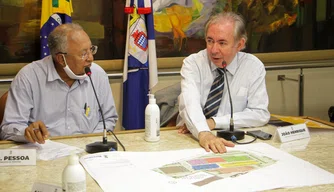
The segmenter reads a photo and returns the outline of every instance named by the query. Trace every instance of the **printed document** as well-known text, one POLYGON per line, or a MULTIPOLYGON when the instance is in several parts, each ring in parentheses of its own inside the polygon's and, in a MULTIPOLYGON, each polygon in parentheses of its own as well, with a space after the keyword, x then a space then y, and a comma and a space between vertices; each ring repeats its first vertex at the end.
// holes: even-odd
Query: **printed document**
POLYGON ((259 191, 280 188, 290 188, 334 183, 334 174, 331 173, 301 159, 295 157, 283 151, 264 143, 256 143, 247 145, 238 145, 233 148, 227 148, 227 153, 223 154, 215 154, 211 152, 207 152, 202 148, 172 151, 150 152, 106 152, 86 155, 81 157, 80 161, 87 171, 97 182, 104 191, 181 191, 211 191, 216 192, 227 191, 259 191))
POLYGON ((45 140, 45 144, 34 143, 30 143, 19 145, 12 148, 31 149, 36 149, 37 159, 40 160, 51 160, 59 158, 70 155, 73 151, 75 153, 79 153, 84 152, 84 150, 80 148, 72 146, 67 145, 62 143, 56 142, 49 140, 45 140))

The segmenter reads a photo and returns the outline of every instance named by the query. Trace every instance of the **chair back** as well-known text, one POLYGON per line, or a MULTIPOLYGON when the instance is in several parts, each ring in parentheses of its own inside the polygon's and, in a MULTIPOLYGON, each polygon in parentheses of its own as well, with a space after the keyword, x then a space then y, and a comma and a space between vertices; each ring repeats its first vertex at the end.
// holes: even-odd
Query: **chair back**
POLYGON ((2 122, 5 110, 6 103, 8 94, 8 91, 7 91, 1 96, 0 101, 0 125, 2 122))
POLYGON ((164 127, 175 126, 176 124, 176 119, 178 115, 178 96, 180 95, 181 91, 181 86, 180 82, 155 92, 155 96, 158 107, 159 105, 160 111, 160 127, 164 127))

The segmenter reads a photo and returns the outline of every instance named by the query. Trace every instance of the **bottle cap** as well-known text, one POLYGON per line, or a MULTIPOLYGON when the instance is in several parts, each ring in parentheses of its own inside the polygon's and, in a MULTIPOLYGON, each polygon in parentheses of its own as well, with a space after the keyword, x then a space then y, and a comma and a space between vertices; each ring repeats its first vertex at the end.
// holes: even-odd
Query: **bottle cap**
POLYGON ((156 104, 156 100, 154 96, 154 94, 148 94, 149 98, 149 104, 156 104))
POLYGON ((75 153, 71 153, 71 154, 68 161, 69 165, 75 165, 79 163, 79 158, 75 153))

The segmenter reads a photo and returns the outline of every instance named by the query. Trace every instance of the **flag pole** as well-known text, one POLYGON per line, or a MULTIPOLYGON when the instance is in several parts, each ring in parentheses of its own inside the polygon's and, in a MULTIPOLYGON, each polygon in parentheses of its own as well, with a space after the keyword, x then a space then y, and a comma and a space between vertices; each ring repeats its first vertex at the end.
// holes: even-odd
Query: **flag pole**
POLYGON ((125 53, 124 58, 123 73, 123 82, 127 80, 128 72, 128 57, 129 41, 129 36, 130 32, 129 34, 130 27, 129 29, 130 25, 130 14, 128 14, 127 21, 127 29, 126 40, 125 53))

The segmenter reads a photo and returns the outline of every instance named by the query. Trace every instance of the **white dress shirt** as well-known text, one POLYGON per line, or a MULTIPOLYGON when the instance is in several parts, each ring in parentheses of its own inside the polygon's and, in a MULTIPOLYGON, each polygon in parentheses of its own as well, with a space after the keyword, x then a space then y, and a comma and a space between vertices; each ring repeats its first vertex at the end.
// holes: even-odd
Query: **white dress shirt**
MULTIPOLYGON (((233 109, 233 116, 235 128, 263 126, 269 121, 270 115, 268 109, 268 97, 266 89, 265 78, 266 72, 263 64, 258 58, 251 54, 238 52, 230 64, 226 67, 227 71, 227 76, 230 87, 233 109)), ((217 75, 216 67, 209 59, 207 55, 207 50, 203 50, 195 54, 193 54, 183 60, 183 65, 181 69, 181 93, 179 97, 179 116, 177 125, 182 125, 185 123, 190 132, 198 139, 198 133, 204 131, 210 131, 203 113, 203 109, 207 99, 212 83, 217 75)), ((226 81, 226 79, 221 103, 217 114, 213 118, 216 124, 216 128, 229 128, 231 110, 226 81)))
MULTIPOLYGON (((102 132, 104 127, 103 126, 101 115, 92 87, 91 83, 88 77, 83 80, 76 80, 71 87, 64 82, 56 71, 52 58, 49 56, 41 60, 35 61, 21 69, 13 81, 10 88, 6 104, 4 118, 0 128, 2 139, 25 142, 24 133, 25 129, 33 122, 40 120, 45 124, 51 136, 55 136, 102 132), (90 111, 85 112, 89 107, 90 111)), ((91 77, 104 114, 107 130, 113 130, 118 118, 108 78, 104 70, 96 64, 92 62, 91 69, 92 72, 91 77)))

